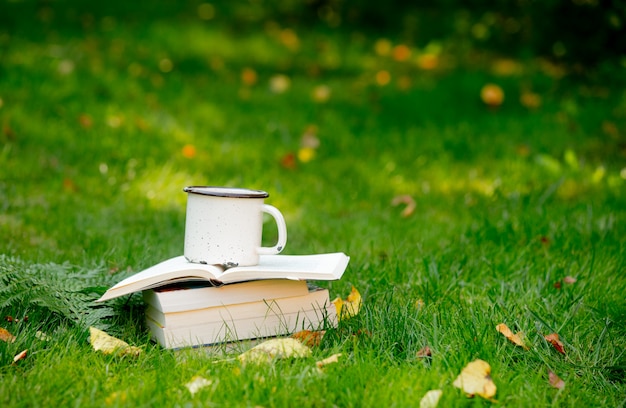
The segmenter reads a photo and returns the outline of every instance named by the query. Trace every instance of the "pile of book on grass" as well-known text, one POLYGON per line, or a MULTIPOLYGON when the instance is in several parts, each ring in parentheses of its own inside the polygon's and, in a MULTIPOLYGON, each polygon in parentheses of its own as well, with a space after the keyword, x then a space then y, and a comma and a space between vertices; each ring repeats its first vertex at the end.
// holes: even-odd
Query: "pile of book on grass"
POLYGON ((309 281, 334 280, 340 279, 348 265, 349 257, 343 253, 307 255, 261 255, 259 265, 225 268, 220 265, 209 265, 189 262, 184 256, 169 259, 125 279, 109 289, 98 301, 103 301, 141 291, 146 304, 146 322, 153 339, 165 348, 179 348, 285 335, 301 330, 319 330, 337 325, 336 307, 331 303, 328 290, 312 285, 309 281))

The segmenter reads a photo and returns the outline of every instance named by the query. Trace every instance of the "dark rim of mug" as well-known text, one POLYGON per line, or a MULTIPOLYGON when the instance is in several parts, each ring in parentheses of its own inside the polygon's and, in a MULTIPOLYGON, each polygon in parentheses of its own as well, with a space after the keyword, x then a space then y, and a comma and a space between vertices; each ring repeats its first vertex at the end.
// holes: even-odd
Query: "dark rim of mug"
POLYGON ((187 193, 220 197, 243 198, 265 198, 269 197, 269 193, 261 190, 254 190, 242 188, 211 186, 188 186, 182 190, 187 193))

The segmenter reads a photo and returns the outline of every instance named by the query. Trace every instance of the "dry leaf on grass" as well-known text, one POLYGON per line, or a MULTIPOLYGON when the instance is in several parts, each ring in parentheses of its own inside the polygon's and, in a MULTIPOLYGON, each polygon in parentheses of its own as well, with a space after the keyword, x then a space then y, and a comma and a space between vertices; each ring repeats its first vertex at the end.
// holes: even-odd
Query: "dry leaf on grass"
POLYGON ((15 363, 25 358, 27 354, 28 350, 27 348, 19 353, 14 357, 13 362, 15 363))
POLYGON ((424 395, 420 401, 419 408, 433 408, 437 407, 443 391, 439 389, 434 390, 430 390, 424 395))
POLYGON ((397 206, 401 204, 405 204, 406 206, 401 213, 401 216, 405 218, 411 216, 414 212, 416 207, 416 203, 414 199, 409 195, 401 195, 393 198, 392 203, 393 206, 397 206))
POLYGON ((416 352, 416 357, 421 358, 431 357, 432 355, 432 351, 429 346, 426 346, 416 352))
POLYGON ((563 280, 564 283, 568 284, 572 284, 576 282, 578 280, 574 277, 570 276, 566 276, 563 280))
POLYGON ((549 382, 552 387, 559 389, 563 389, 565 386, 565 382, 560 378, 553 372, 550 370, 548 370, 549 382))
POLYGON ((351 292, 345 300, 338 297, 331 302, 336 306, 337 315, 339 320, 344 319, 348 319, 357 315, 360 311, 362 304, 362 298, 360 294, 357 289, 353 285, 351 292))
POLYGON ((185 384, 185 386, 189 391, 192 395, 193 395, 202 389, 207 387, 213 384, 213 381, 200 376, 194 376, 189 382, 185 384))
POLYGON ((504 335, 507 339, 518 346, 522 347, 526 350, 530 349, 526 344, 523 339, 523 332, 519 332, 515 334, 511 331, 507 325, 503 323, 496 325, 497 331, 504 335))
POLYGON ((104 354, 108 354, 131 355, 135 356, 139 355, 142 351, 139 347, 131 346, 127 343, 117 338, 110 335, 105 332, 94 327, 90 327, 90 338, 89 340, 94 350, 103 352, 104 354))
POLYGON ((269 363, 277 359, 298 358, 309 357, 311 354, 311 350, 296 339, 290 338, 282 338, 278 339, 272 339, 264 342, 239 355, 238 358, 242 363, 252 363, 256 364, 269 363))
POLYGON ((13 335, 7 330, 3 328, 0 328, 0 341, 10 342, 14 342, 15 340, 15 336, 13 335))
POLYGON ((491 369, 490 365, 485 361, 478 359, 467 364, 453 383, 454 386, 461 389, 470 396, 472 396, 476 394, 484 398, 489 399, 495 396, 497 388, 490 375, 491 369))
POLYGON ((299 341, 308 347, 312 347, 319 346, 324 335, 327 332, 323 330, 319 331, 303 330, 292 334, 291 337, 299 341))
POLYGON ((330 364, 337 363, 342 355, 342 353, 336 353, 338 354, 334 354, 329 357, 322 360, 316 362, 317 369, 321 369, 326 366, 330 364))
POLYGON ((559 340, 559 335, 556 333, 552 333, 548 335, 544 335, 545 340, 552 344, 555 349, 559 352, 565 355, 566 354, 563 343, 559 340))

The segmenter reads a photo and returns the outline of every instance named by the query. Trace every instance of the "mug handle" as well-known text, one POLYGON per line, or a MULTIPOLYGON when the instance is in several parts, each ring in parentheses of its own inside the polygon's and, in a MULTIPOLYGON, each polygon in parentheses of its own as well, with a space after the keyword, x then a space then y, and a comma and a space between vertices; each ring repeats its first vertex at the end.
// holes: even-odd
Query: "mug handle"
POLYGON ((284 248, 286 244, 287 238, 287 233, 286 224, 283 216, 281 212, 276 208, 272 206, 267 204, 263 204, 263 212, 265 212, 272 216, 276 222, 278 227, 278 241, 276 245, 272 247, 259 247, 257 251, 259 255, 271 255, 280 253, 284 248))

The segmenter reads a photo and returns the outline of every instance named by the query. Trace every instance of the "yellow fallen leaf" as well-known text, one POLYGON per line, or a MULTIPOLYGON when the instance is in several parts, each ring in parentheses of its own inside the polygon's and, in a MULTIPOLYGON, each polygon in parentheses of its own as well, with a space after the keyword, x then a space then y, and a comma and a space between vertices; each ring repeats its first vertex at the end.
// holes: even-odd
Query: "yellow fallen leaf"
POLYGON ((7 330, 3 328, 0 328, 0 341, 10 342, 14 342, 15 340, 15 336, 13 335, 7 330))
POLYGON ((496 325, 497 331, 504 335, 507 339, 518 346, 522 347, 526 350, 530 349, 523 340, 523 332, 519 332, 515 334, 511 331, 507 325, 503 323, 496 325))
POLYGON ((497 107, 503 104, 504 98, 504 92, 501 87, 495 84, 489 83, 482 87, 480 93, 480 97, 483 102, 488 106, 493 107, 497 107))
POLYGON ((111 354, 116 353, 122 355, 139 355, 142 351, 139 347, 131 346, 125 342, 108 334, 105 332, 94 327, 90 327, 90 343, 94 350, 103 352, 105 354, 111 354))
POLYGON ((299 161, 303 163, 307 163, 314 159, 316 153, 315 149, 308 147, 303 147, 298 150, 297 155, 299 161))
POLYGON ((362 304, 362 298, 360 294, 357 289, 353 285, 351 292, 345 300, 338 297, 331 302, 336 306, 337 315, 339 320, 344 319, 348 319, 357 315, 360 311, 362 304))
POLYGON ((194 376, 185 386, 189 391, 189 392, 193 395, 202 389, 209 386, 213 384, 213 381, 200 376, 194 376))
POLYGON ((434 390, 429 390, 420 401, 419 408, 433 408, 437 407, 443 391, 439 389, 434 390))
POLYGON ((270 91, 277 94, 281 94, 285 92, 289 89, 291 81, 286 75, 278 74, 270 78, 270 91))
POLYGON ((331 90, 328 86, 324 85, 320 85, 315 87, 312 93, 312 97, 315 102, 322 103, 327 102, 330 98, 331 94, 331 90))
POLYGON ((318 369, 320 369, 330 364, 337 363, 339 359, 342 355, 342 353, 336 353, 338 354, 334 354, 329 357, 322 360, 316 362, 316 365, 318 369))
POLYGON ((254 363, 258 364, 263 363, 269 363, 276 359, 299 358, 307 357, 311 355, 311 350, 299 341, 292 338, 281 338, 279 339, 272 339, 264 342, 239 355, 238 358, 242 363, 254 363))
POLYGON ((489 399, 495 396, 497 388, 490 375, 491 369, 490 365, 485 361, 478 359, 467 364, 453 383, 454 386, 461 389, 470 396, 472 396, 476 394, 484 398, 489 399))

